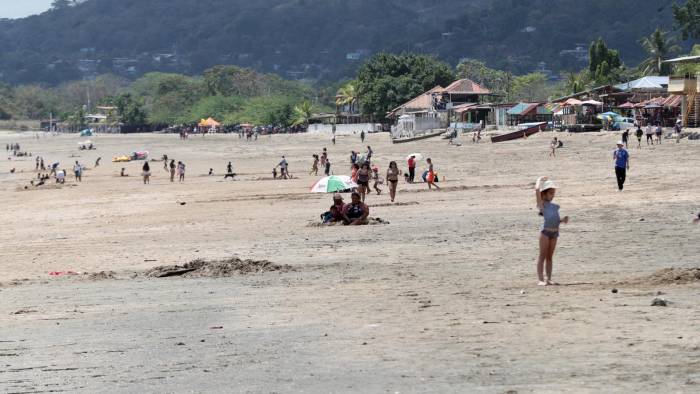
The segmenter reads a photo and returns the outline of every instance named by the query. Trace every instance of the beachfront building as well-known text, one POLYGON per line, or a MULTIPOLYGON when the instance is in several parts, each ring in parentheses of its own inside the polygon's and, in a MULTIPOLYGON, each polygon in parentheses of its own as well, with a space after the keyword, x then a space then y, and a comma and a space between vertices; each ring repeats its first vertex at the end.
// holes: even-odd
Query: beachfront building
MULTIPOLYGON (((492 95, 489 90, 468 79, 462 79, 455 81, 445 88, 437 86, 412 99, 388 113, 387 117, 396 121, 392 131, 404 137, 431 130, 448 128, 452 123, 462 120, 467 108, 477 106, 482 102, 484 97, 492 95)), ((478 124, 478 118, 473 118, 474 124, 478 124)))
POLYGON ((553 121, 553 112, 547 107, 545 103, 518 103, 518 104, 507 110, 508 122, 509 125, 514 126, 524 123, 546 122, 548 123, 553 121))
POLYGON ((344 112, 314 114, 309 120, 307 132, 314 133, 325 133, 341 135, 355 134, 363 132, 378 132, 382 131, 382 124, 374 122, 371 116, 350 112, 344 112))
MULTIPOLYGON (((700 74, 683 73, 671 76, 668 85, 668 93, 674 94, 680 96, 680 117, 683 127, 700 127, 700 74)), ((670 63, 675 65, 692 64, 700 63, 700 56, 686 56, 665 61, 665 63, 670 63)))

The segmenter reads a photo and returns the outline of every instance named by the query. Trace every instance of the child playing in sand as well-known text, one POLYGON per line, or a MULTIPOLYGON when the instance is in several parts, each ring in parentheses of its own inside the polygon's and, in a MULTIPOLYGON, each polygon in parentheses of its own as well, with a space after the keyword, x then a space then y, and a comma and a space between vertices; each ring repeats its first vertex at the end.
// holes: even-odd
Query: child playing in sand
POLYGON ((559 235, 559 227, 561 223, 568 223, 570 217, 566 216, 560 220, 559 205, 552 203, 556 190, 556 185, 546 177, 541 177, 536 182, 535 189, 537 206, 540 215, 544 216, 544 223, 541 230, 539 240, 539 255, 537 265, 538 285, 541 286, 553 285, 552 278, 553 256, 559 235), (546 263, 546 281, 544 275, 545 267, 546 263))
POLYGON ((550 148, 551 150, 549 155, 550 157, 555 156, 556 156, 556 149, 558 148, 559 144, 557 137, 554 137, 550 144, 550 148))
POLYGON ((428 184, 429 190, 431 190, 433 186, 437 189, 439 190, 440 188, 436 183, 437 179, 436 178, 436 173, 435 173, 433 164, 431 158, 427 158, 426 161, 428 165, 428 172, 427 176, 426 181, 428 184))

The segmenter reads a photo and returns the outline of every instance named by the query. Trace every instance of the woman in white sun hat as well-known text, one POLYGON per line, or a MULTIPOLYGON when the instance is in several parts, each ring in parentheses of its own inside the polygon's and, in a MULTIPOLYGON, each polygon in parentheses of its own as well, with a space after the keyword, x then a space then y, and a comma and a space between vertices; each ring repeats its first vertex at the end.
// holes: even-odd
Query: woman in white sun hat
POLYGON ((561 223, 568 223, 569 220, 568 215, 561 219, 559 213, 560 206, 552 202, 556 192, 557 187, 554 182, 546 177, 540 177, 536 182, 535 189, 537 206, 539 213, 545 220, 540 232, 539 243, 539 255, 537 263, 538 285, 543 286, 556 284, 552 280, 553 257, 559 235, 559 227, 561 223))

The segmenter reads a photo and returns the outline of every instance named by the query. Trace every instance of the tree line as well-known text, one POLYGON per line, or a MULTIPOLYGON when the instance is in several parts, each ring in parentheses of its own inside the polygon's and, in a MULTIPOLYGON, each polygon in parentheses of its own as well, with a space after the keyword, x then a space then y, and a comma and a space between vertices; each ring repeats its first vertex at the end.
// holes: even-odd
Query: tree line
MULTIPOLYGON (((313 112, 332 111, 344 108, 370 115, 377 120, 383 120, 388 112, 414 97, 438 85, 445 86, 457 78, 468 78, 492 91, 494 102, 541 101, 574 93, 592 87, 628 81, 646 75, 669 75, 673 70, 663 60, 682 51, 674 34, 657 28, 652 34, 637 41, 647 56, 636 67, 629 67, 622 61, 618 50, 609 47, 601 37, 590 43, 588 66, 578 71, 565 73, 557 83, 549 82, 546 75, 537 72, 520 75, 489 67, 482 61, 467 59, 460 62, 456 68, 432 56, 412 53, 378 53, 363 63, 353 80, 313 86, 299 82, 285 80, 278 76, 236 66, 217 66, 207 69, 199 77, 170 73, 149 73, 132 82, 114 75, 102 75, 91 81, 68 82, 52 88, 35 85, 8 86, 0 84, 0 119, 38 119, 52 116, 72 122, 80 122, 85 113, 98 105, 117 106, 121 122, 127 124, 153 124, 166 125, 194 123, 203 118, 212 117, 227 124, 248 123, 283 126, 306 123, 313 112)), ((690 0, 681 6, 672 6, 678 31, 683 39, 700 39, 700 19, 689 17, 700 11, 700 0, 690 0)), ((697 65, 680 65, 675 72, 693 75, 700 70, 697 65)), ((700 54, 700 45, 695 45, 690 54, 700 54)))

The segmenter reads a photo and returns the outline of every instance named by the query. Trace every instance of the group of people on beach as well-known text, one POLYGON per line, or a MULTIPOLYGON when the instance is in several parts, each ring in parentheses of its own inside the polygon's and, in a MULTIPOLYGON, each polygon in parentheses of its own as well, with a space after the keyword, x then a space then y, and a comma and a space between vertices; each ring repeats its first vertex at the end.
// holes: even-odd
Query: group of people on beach
MULTIPOLYGON (((656 124, 648 123, 643 131, 641 124, 637 123, 635 132, 634 133, 638 143, 636 148, 642 148, 642 140, 645 135, 646 137, 646 146, 653 146, 654 144, 661 145, 663 138, 663 126, 659 123, 656 124)), ((673 132, 675 135, 676 143, 680 143, 680 139, 682 131, 681 121, 680 120, 675 123, 673 132)), ((622 141, 625 147, 628 148, 630 129, 626 129, 622 134, 622 141)))

